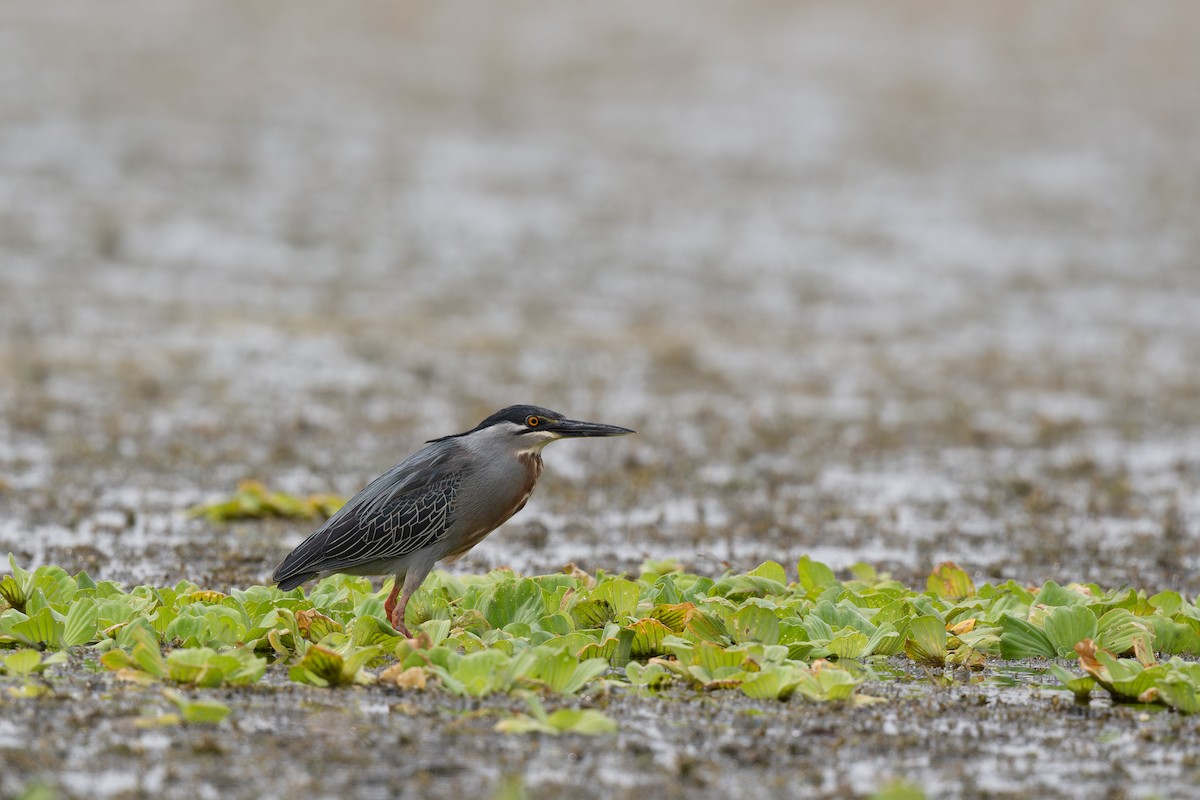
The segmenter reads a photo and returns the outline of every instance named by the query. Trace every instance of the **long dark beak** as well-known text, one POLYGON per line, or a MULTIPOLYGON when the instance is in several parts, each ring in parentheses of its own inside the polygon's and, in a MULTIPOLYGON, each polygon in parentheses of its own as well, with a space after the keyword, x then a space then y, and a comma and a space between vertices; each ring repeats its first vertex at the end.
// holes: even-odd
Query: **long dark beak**
POLYGON ((605 424, 564 419, 555 421, 549 429, 565 438, 592 437, 603 437, 624 435, 636 432, 627 428, 605 424))

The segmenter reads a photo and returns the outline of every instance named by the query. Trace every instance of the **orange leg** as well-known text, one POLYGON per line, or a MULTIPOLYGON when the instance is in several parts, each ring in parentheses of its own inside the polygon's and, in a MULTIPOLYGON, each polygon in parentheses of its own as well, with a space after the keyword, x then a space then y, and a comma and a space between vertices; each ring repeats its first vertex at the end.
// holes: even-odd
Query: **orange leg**
POLYGON ((394 622, 394 614, 397 604, 397 599, 402 587, 402 582, 397 575, 391 591, 385 601, 384 607, 386 619, 395 627, 394 622))
POLYGON ((411 593, 405 591, 398 604, 397 599, 400 593, 404 582, 400 576, 396 576, 392 589, 385 602, 384 608, 386 617, 393 628, 406 637, 410 635, 404 623, 404 614, 411 593))

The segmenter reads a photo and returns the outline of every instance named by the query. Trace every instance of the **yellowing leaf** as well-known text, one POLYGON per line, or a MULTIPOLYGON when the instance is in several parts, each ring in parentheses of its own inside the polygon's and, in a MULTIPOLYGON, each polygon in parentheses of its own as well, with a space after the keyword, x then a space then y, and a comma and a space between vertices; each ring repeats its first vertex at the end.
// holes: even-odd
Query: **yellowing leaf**
POLYGON ((396 664, 380 673, 378 679, 380 683, 393 685, 402 690, 425 690, 427 683, 427 673, 423 667, 417 666, 405 668, 400 664, 396 664))
POLYGON ((974 630, 977 623, 976 618, 970 618, 961 621, 953 625, 948 629, 951 634, 955 636, 961 636, 974 630))
POLYGON ((927 590, 939 597, 952 601, 957 601, 975 594, 976 589, 972 580, 968 574, 954 563, 946 561, 937 566, 927 580, 927 590))

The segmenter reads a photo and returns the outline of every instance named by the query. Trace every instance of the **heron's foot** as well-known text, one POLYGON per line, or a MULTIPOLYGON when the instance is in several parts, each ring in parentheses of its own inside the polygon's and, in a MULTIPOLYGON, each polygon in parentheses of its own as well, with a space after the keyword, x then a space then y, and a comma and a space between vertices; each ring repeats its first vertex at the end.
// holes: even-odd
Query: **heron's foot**
POLYGON ((402 606, 388 611, 388 619, 393 628, 402 635, 407 638, 412 638, 403 620, 404 608, 402 606))

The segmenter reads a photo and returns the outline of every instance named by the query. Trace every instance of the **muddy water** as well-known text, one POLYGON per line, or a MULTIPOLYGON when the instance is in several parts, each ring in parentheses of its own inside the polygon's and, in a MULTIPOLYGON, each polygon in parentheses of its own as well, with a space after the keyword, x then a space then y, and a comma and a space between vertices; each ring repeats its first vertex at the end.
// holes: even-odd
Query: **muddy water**
MULTIPOLYGON (((642 431, 635 439, 555 444, 531 505, 458 568, 623 568, 669 556, 702 573, 811 554, 838 567, 863 559, 912 582, 946 557, 972 568, 978 580, 1089 580, 1200 592, 1200 228, 1197 10, 1185 2, 1133 10, 1114 4, 1052 2, 980 8, 859 3, 728 6, 606 4, 602 7, 362 4, 351 10, 266 3, 9 6, 0 13, 0 552, 121 580, 239 585, 259 581, 308 528, 292 522, 213 527, 182 512, 252 476, 289 491, 351 493, 428 438, 465 429, 502 404, 527 401, 642 431)), ((615 700, 625 735, 588 773, 561 772, 592 745, 493 739, 437 704, 366 693, 356 720, 322 729, 341 702, 313 692, 302 714, 287 691, 252 693, 209 751, 192 752, 189 732, 136 733, 107 709, 140 702, 107 694, 72 750, 79 773, 58 785, 81 794, 92 771, 108 763, 122 779, 96 790, 107 797, 156 792, 143 767, 171 752, 191 785, 283 794, 334 777, 349 792, 405 776, 412 796, 484 791, 512 764, 532 794, 569 782, 582 796, 677 791, 680 747, 712 789, 769 787, 746 776, 779 775, 831 795, 869 791, 883 774, 912 774, 938 795, 1121 793, 1126 757, 1154 760, 1163 787, 1186 787, 1196 757, 1168 744, 1189 721, 1109 709, 1079 713, 1021 689, 1016 710, 957 689, 858 712, 771 706, 763 719, 707 698, 681 705, 615 700), (1093 782, 1037 777, 1063 768, 1045 754, 1077 732, 1095 743, 1067 750, 1093 782), (339 753, 274 785, 259 775, 259 761, 277 751, 292 767, 303 755, 339 753), (358 738, 362 752, 318 744, 330 729, 358 738), (661 737, 646 733, 646 719, 676 719, 661 737), (906 710, 920 705, 941 721, 920 726, 906 710)), ((5 701, 1 732, 8 761, 39 718, 67 728, 90 689, 72 682, 63 703, 39 711, 5 701)), ((15 775, 37 775, 64 745, 56 736, 15 775)))

